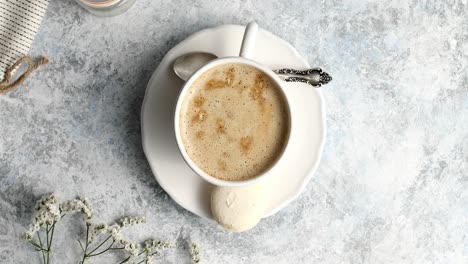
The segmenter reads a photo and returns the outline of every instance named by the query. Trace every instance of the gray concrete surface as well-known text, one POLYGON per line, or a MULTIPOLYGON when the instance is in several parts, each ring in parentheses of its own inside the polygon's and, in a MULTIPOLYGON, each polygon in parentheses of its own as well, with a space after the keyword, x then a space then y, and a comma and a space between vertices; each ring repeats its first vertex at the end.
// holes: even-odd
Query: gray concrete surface
MULTIPOLYGON (((149 237, 170 239, 177 242, 198 241, 202 248, 203 263, 468 263, 468 3, 464 1, 256 1, 249 0, 217 1, 202 0, 186 1, 139 0, 126 14, 112 18, 96 18, 70 1, 51 1, 48 12, 31 50, 32 55, 47 55, 52 63, 36 71, 19 90, 0 97, 0 263, 40 263, 39 255, 18 238, 30 221, 34 201, 43 194, 56 191, 65 199, 87 196, 95 206, 96 218, 108 223, 123 215, 147 215, 148 223, 133 230, 129 235, 142 240, 149 237), (318 171, 303 194, 285 209, 261 222, 257 228, 248 233, 231 234, 181 208, 159 187, 150 170, 141 147, 139 112, 147 82, 165 53, 173 46, 195 31, 222 24, 244 24, 255 18, 262 27, 289 41, 314 65, 321 66, 333 75, 334 81, 323 88, 327 109, 327 138, 323 158, 318 171)), ((57 228, 53 263, 76 263, 80 250, 75 238, 83 231, 76 218, 68 218, 57 228)), ((163 253, 158 263, 190 263, 186 251, 182 246, 163 253)), ((119 255, 91 259, 90 263, 116 263, 119 255)))

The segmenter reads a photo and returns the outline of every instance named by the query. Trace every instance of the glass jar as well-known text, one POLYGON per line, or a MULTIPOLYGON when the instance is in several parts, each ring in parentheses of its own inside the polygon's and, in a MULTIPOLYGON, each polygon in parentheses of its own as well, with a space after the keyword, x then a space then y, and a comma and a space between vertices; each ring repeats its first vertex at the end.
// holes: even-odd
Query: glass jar
POLYGON ((93 14, 99 16, 115 16, 120 14, 124 12, 130 8, 134 4, 136 0, 75 0, 78 4, 93 14))

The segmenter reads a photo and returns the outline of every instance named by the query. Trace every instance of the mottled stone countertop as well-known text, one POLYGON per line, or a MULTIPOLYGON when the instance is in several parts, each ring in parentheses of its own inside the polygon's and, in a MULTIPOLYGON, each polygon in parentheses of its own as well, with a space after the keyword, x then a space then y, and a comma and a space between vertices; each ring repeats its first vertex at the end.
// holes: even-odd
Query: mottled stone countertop
MULTIPOLYGON (((466 1, 241 1, 211 1, 207 0, 179 1, 140 0, 125 14, 111 18, 98 18, 81 9, 72 0, 52 1, 31 51, 34 56, 47 55, 52 62, 34 73, 18 90, 0 97, 0 263, 40 263, 39 255, 26 243, 17 239, 30 222, 35 199, 54 190, 64 199, 86 195, 94 205, 96 218, 108 223, 123 215, 147 215, 148 223, 134 229, 130 236, 143 240, 149 237, 170 239, 177 242, 196 241, 202 246, 202 260, 207 263, 468 263, 468 6, 466 1), (178 206, 156 183, 142 150, 139 113, 148 80, 166 52, 177 43, 198 30, 222 24, 244 24, 254 18, 260 26, 289 41, 314 65, 321 66, 334 76, 332 83, 322 88, 327 108, 327 137, 323 157, 317 172, 302 195, 279 213, 264 220, 252 231, 239 234, 228 233, 211 222, 200 218, 178 206)), ((76 238, 82 230, 75 217, 64 222, 55 237, 54 263, 75 263, 80 252, 76 238)), ((183 246, 165 251, 158 263, 190 263, 187 252, 183 246)), ((111 254, 89 263, 114 263, 118 257, 111 254)))

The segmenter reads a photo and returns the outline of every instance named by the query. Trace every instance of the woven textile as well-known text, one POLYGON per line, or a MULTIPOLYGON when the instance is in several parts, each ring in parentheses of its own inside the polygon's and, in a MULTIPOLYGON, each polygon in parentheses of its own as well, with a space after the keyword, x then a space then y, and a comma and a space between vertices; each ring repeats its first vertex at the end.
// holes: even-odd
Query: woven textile
POLYGON ((0 0, 0 80, 4 77, 5 70, 23 56, 28 53, 43 18, 46 12, 49 0, 0 0))

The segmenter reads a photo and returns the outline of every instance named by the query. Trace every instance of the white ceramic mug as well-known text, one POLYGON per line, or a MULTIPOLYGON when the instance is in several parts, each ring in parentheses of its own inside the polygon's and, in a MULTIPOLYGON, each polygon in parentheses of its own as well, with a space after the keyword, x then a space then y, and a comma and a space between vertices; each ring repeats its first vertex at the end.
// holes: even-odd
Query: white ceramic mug
POLYGON ((240 51, 240 55, 237 57, 226 57, 215 59, 195 72, 185 83, 179 95, 174 116, 174 123, 175 135, 178 147, 185 161, 191 169, 205 180, 217 186, 230 187, 239 187, 255 183, 273 173, 280 162, 289 144, 289 138, 293 126, 293 122, 290 107, 290 101, 287 92, 284 88, 284 84, 272 70, 256 62, 251 59, 253 55, 255 47, 256 37, 258 30, 258 26, 255 22, 251 22, 246 27, 240 51), (225 64, 231 64, 231 63, 248 65, 253 67, 267 75, 282 92, 285 99, 288 116, 290 121, 286 144, 275 163, 271 165, 269 169, 253 178, 242 181, 229 181, 221 180, 210 175, 205 172, 195 164, 186 151, 180 133, 180 112, 186 94, 192 85, 194 81, 198 79, 203 73, 215 67, 225 64))

